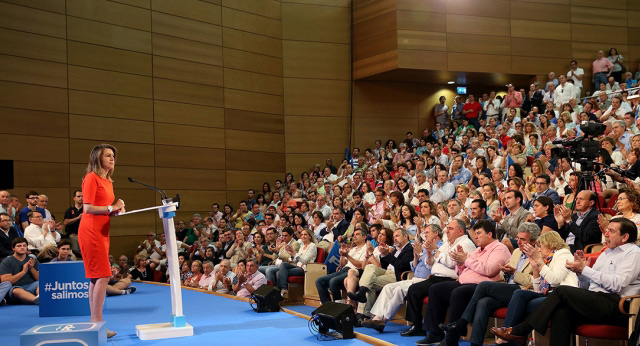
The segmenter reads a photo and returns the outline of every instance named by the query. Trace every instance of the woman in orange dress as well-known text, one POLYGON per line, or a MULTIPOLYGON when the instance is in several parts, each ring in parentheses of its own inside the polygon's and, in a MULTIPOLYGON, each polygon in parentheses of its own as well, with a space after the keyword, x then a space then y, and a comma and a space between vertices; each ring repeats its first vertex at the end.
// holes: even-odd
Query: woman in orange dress
MULTIPOLYGON (((114 205, 114 195, 111 177, 114 170, 117 150, 114 146, 107 144, 101 144, 94 147, 91 152, 86 174, 82 183, 82 189, 84 201, 83 214, 80 222, 78 239, 84 263, 86 277, 90 279, 89 297, 91 316, 91 322, 99 322, 103 320, 102 315, 103 305, 109 280, 111 276, 111 270, 108 257, 110 241, 109 237, 110 217, 119 213, 125 212, 124 203, 120 198, 114 205)), ((115 332, 107 330, 108 338, 115 336, 115 332)))

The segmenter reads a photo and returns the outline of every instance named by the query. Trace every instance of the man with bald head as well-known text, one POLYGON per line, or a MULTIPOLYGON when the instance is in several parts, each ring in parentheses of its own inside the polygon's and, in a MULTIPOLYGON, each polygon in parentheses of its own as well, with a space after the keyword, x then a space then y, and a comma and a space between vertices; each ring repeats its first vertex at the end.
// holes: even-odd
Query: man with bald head
POLYGON ((598 222, 598 217, 600 213, 595 207, 597 200, 597 196, 593 191, 583 190, 576 195, 575 206, 575 212, 572 214, 570 209, 560 205, 556 205, 554 214, 558 224, 560 234, 567 242, 570 246, 572 254, 577 250, 582 250, 586 245, 600 243, 602 235, 598 222))
POLYGON ((5 213, 9 215, 11 219, 12 225, 15 226, 14 223, 15 218, 16 214, 16 209, 11 206, 11 201, 10 194, 8 191, 4 190, 0 190, 0 213, 5 213))

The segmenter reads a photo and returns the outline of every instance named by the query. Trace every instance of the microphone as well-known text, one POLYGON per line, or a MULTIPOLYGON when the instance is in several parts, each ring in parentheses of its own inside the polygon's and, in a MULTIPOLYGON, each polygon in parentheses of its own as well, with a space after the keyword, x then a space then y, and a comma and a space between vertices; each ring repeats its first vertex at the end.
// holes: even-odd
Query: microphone
POLYGON ((141 182, 139 182, 130 177, 128 177, 129 182, 136 183, 151 189, 157 191, 160 195, 163 200, 167 200, 168 199, 165 191, 156 187, 145 184, 141 182))

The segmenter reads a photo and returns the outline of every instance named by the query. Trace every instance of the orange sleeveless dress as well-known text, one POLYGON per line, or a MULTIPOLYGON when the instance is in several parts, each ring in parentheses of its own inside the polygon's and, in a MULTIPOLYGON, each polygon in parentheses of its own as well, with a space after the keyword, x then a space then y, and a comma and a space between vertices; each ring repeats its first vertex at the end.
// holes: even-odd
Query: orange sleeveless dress
MULTIPOLYGON (((92 214, 84 213, 80 222, 78 236, 79 245, 84 263, 85 273, 87 278, 92 278, 111 277, 111 272, 110 264, 108 259, 110 242, 109 236, 110 224, 110 214, 92 214)), ((108 179, 104 179, 92 172, 84 177, 82 184, 83 199, 85 204, 91 204, 97 206, 105 206, 112 205, 115 199, 112 182, 108 179)))

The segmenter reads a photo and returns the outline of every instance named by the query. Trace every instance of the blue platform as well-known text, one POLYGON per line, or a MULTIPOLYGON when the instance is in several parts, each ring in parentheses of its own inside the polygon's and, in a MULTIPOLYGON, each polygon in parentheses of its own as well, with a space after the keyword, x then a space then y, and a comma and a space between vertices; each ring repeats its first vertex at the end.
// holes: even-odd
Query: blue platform
MULTIPOLYGON (((276 345, 328 344, 327 342, 319 341, 309 332, 307 320, 283 312, 271 313, 257 313, 252 310, 248 303, 223 297, 190 290, 183 290, 183 304, 187 322, 194 327, 194 336, 185 338, 145 341, 141 341, 136 336, 134 327, 138 324, 163 323, 169 321, 171 312, 169 287, 139 283, 134 283, 138 290, 132 295, 107 297, 107 307, 104 311, 104 317, 107 322, 107 328, 118 333, 114 338, 109 340, 108 345, 132 345, 136 344, 153 345, 276 345)), ((38 317, 38 306, 28 305, 5 305, 0 308, 0 345, 19 345, 19 335, 36 325, 89 321, 87 316, 50 317, 38 317)), ((331 345, 368 345, 361 341, 353 339, 332 341, 331 345)))

